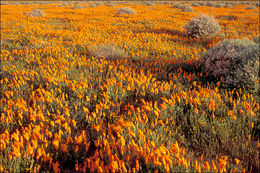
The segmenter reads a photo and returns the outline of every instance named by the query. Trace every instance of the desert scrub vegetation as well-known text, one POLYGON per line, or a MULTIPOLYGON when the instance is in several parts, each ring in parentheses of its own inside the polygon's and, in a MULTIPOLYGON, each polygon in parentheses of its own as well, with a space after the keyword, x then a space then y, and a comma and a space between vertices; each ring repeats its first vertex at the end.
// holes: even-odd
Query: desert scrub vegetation
POLYGON ((37 10, 33 10, 28 13, 28 16, 31 17, 40 17, 45 15, 43 11, 41 10, 35 9, 37 10))
POLYGON ((176 4, 171 7, 181 9, 182 5, 180 4, 176 4))
POLYGON ((205 65, 205 69, 209 74, 219 78, 223 76, 224 84, 228 87, 250 87, 248 88, 257 87, 258 89, 259 73, 259 59, 260 57, 259 44, 247 39, 227 39, 222 41, 212 48, 205 53, 202 58, 205 65))
POLYGON ((137 14, 136 11, 129 7, 122 7, 121 9, 120 7, 116 13, 116 15, 126 14, 129 15, 136 15, 137 14))
POLYGON ((91 54, 93 56, 96 58, 99 58, 114 59, 114 60, 126 58, 126 54, 123 50, 112 44, 106 44, 99 46, 92 49, 91 54))
POLYGON ((218 22, 215 20, 214 16, 208 16, 203 14, 199 14, 199 16, 195 18, 192 18, 189 22, 185 27, 187 34, 192 37, 201 38, 207 38, 216 36, 221 29, 218 22))
POLYGON ((249 5, 245 7, 245 9, 250 10, 258 9, 255 7, 257 6, 251 5, 249 5))
POLYGON ((183 12, 193 12, 193 8, 190 6, 188 5, 185 5, 181 6, 182 13, 183 12))
MULTIPOLYGON (((102 5, 95 8, 71 9, 76 5, 89 6, 90 3, 64 2, 65 7, 58 7, 59 2, 44 2, 46 1, 24 3, 8 1, 8 5, 1 5, 1 9, 0 96, 0 172, 180 172, 259 172, 259 108, 259 94, 240 86, 232 88, 223 86, 223 81, 206 71, 200 57, 218 45, 217 43, 224 40, 259 37, 259 15, 253 11, 245 10, 246 4, 237 4, 234 8, 194 7, 195 13, 185 13, 178 9, 171 8, 173 4, 158 3, 154 9, 140 3, 138 4, 115 2, 116 8, 102 5), (225 34, 208 39, 202 39, 188 36, 183 27, 200 13, 214 16, 225 34), (116 9, 125 6, 135 9, 138 15, 115 15, 116 9), (34 9, 44 9, 45 17, 29 17, 20 14, 34 9)), ((251 73, 251 64, 245 63, 242 72, 251 73)), ((254 55, 253 51, 241 53, 243 55, 254 55)), ((191 5, 188 1, 178 3, 191 5)), ((211 56, 218 57, 213 51, 211 56)))
POLYGON ((144 1, 143 4, 149 6, 155 6, 155 3, 153 2, 148 1, 144 1))

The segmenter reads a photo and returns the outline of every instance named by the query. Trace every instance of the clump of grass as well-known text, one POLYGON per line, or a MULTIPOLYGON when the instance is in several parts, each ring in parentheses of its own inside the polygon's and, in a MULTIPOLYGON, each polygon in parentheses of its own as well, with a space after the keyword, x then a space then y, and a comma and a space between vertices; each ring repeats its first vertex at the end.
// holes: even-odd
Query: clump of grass
POLYGON ((188 35, 192 37, 201 38, 207 38, 216 36, 217 34, 220 30, 221 29, 218 22, 217 22, 213 16, 212 17, 202 14, 201 14, 196 18, 192 18, 191 20, 185 27, 186 30, 188 35))
POLYGON ((205 66, 205 70, 211 75, 219 78, 223 77, 224 81, 223 86, 234 88, 239 86, 253 89, 257 87, 256 81, 259 81, 259 59, 260 57, 259 44, 256 43, 247 39, 226 39, 219 43, 214 47, 209 50, 202 56, 202 60, 205 66))
POLYGON ((256 9, 256 6, 252 5, 249 5, 244 8, 248 10, 252 10, 256 9))
POLYGON ((116 15, 125 14, 132 15, 136 15, 137 14, 136 11, 129 7, 122 7, 121 9, 120 7, 116 13, 116 15))
POLYGON ((123 50, 119 48, 114 45, 110 44, 104 44, 106 45, 102 45, 97 47, 93 49, 91 55, 97 58, 116 59, 121 59, 126 58, 126 54, 123 50))
POLYGON ((38 10, 33 10, 28 13, 28 16, 31 17, 40 17, 45 15, 43 11, 41 10, 40 10, 36 9, 38 10))
POLYGON ((193 8, 192 7, 188 5, 185 5, 181 7, 182 12, 193 12, 193 8))

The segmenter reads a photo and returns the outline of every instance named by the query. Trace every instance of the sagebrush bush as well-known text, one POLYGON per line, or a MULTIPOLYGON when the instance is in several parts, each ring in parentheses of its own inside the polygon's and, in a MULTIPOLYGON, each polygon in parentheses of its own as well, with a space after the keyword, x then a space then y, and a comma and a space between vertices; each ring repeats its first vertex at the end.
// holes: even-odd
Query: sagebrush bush
POLYGON ((72 9, 83 9, 85 7, 78 5, 74 5, 76 6, 72 7, 72 9))
POLYGON ((181 10, 184 12, 193 12, 193 8, 192 7, 188 5, 185 5, 181 7, 181 10))
POLYGON ((245 9, 251 10, 252 9, 256 9, 256 6, 252 5, 248 5, 250 6, 246 6, 245 9))
POLYGON ((173 5, 173 8, 181 8, 183 6, 180 4, 177 4, 173 5))
POLYGON ((216 7, 216 3, 214 2, 208 2, 208 6, 214 7, 215 5, 216 7))
POLYGON ((219 7, 217 8, 221 7, 225 7, 225 4, 220 2, 217 4, 216 3, 216 7, 219 7))
POLYGON ((119 48, 114 45, 108 44, 104 44, 106 45, 102 45, 93 49, 91 55, 94 57, 98 58, 115 59, 119 59, 126 58, 126 54, 123 50, 119 48))
POLYGON ((90 7, 96 7, 96 5, 94 4, 90 4, 89 8, 90 7))
POLYGON ((226 4, 226 7, 230 8, 234 6, 231 4, 226 4))
POLYGON ((221 28, 218 23, 213 16, 211 17, 206 15, 200 14, 198 17, 194 18, 191 19, 191 20, 185 27, 186 30, 188 35, 192 37, 201 38, 207 38, 216 36, 217 34, 221 29, 221 28))
POLYGON ((223 77, 224 81, 222 86, 231 87, 236 87, 240 86, 248 88, 253 88, 257 87, 256 79, 259 81, 259 59, 260 57, 259 44, 247 39, 226 39, 220 42, 215 46, 207 51, 202 57, 202 61, 204 65, 205 69, 208 74, 213 76, 219 78, 223 77))
POLYGON ((146 1, 142 3, 144 3, 144 5, 151 6, 155 6, 155 3, 154 2, 146 1))
POLYGON ((43 11, 41 10, 33 10, 29 12, 28 15, 30 17, 40 17, 45 15, 43 11))
POLYGON ((192 2, 192 6, 195 7, 199 7, 201 5, 197 2, 192 2))
POLYGON ((260 43, 260 36, 257 36, 253 38, 253 41, 256 43, 260 43))
POLYGON ((116 13, 117 15, 122 14, 135 15, 136 15, 136 11, 129 7, 122 7, 121 9, 120 7, 116 13))

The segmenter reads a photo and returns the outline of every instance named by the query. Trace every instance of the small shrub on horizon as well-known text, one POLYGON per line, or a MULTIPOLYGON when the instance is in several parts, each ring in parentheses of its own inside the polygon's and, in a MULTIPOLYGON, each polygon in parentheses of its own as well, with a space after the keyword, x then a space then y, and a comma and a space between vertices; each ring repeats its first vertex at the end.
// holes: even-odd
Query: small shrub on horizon
POLYGON ((192 7, 188 5, 185 5, 181 7, 182 12, 193 12, 193 8, 192 7))
POLYGON ((43 11, 41 10, 33 10, 29 12, 28 15, 30 17, 40 17, 45 15, 43 11))
POLYGON ((89 8, 90 7, 96 7, 96 5, 94 4, 90 4, 89 8))
POLYGON ((175 8, 179 8, 179 9, 183 6, 180 4, 176 4, 171 7, 175 8))
POLYGON ((146 1, 142 3, 145 5, 150 6, 155 6, 155 3, 154 2, 146 1))
POLYGON ((216 36, 217 34, 220 30, 221 29, 218 22, 217 22, 213 16, 212 17, 205 15, 201 14, 196 18, 192 18, 191 20, 185 27, 186 30, 188 35, 192 37, 201 38, 207 38, 216 36))
POLYGON ((208 4, 207 5, 211 7, 217 6, 216 5, 216 3, 214 2, 208 2, 208 4))
POLYGON ((199 7, 200 5, 200 4, 196 2, 192 2, 192 6, 195 7, 199 7))
POLYGON ((132 15, 136 15, 137 14, 136 11, 135 12, 132 8, 128 7, 122 7, 121 9, 120 7, 116 13, 116 15, 125 14, 132 15))
POLYGON ((246 6, 245 9, 250 10, 256 9, 256 6, 252 5, 248 5, 250 6, 246 6))
POLYGON ((72 9, 83 9, 85 7, 78 5, 74 5, 76 6, 72 7, 72 9))

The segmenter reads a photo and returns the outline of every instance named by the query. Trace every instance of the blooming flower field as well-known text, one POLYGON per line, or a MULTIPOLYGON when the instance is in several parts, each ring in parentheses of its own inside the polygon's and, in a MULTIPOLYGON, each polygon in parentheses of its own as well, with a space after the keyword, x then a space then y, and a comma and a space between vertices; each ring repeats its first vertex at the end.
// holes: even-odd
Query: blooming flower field
POLYGON ((259 91, 251 91, 241 88, 229 89, 221 86, 221 79, 213 79, 201 69, 200 56, 218 42, 226 38, 248 38, 253 40, 259 36, 259 6, 254 9, 246 9, 246 4, 237 4, 232 7, 217 7, 201 6, 193 7, 193 12, 183 12, 171 5, 159 4, 150 6, 139 3, 118 3, 111 6, 104 3, 91 8, 90 3, 83 2, 78 4, 84 8, 75 8, 75 3, 60 5, 62 3, 1 5, 1 69, 0 80, 1 86, 0 109, 0 172, 148 172, 259 172, 259 129, 259 91), (187 37, 184 26, 193 18, 201 13, 212 16, 220 23, 221 31, 217 36, 207 40, 187 37), (122 50, 125 56, 112 59, 94 56, 100 45, 112 45, 122 50), (131 7, 137 14, 116 14, 119 7, 131 7), (36 9, 43 11, 45 16, 29 17, 29 12, 36 9))

